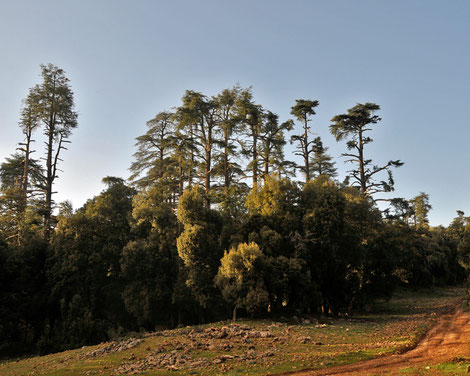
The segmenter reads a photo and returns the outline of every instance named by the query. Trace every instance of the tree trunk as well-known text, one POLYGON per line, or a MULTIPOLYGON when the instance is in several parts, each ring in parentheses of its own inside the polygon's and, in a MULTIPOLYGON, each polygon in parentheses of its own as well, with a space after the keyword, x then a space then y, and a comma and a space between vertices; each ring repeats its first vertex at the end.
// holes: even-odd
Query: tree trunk
POLYGON ((309 148, 308 139, 308 127, 307 116, 305 113, 304 124, 304 156, 305 172, 306 184, 310 179, 309 153, 308 146, 309 148))
POLYGON ((266 181, 266 179, 269 173, 269 157, 267 157, 264 162, 264 173, 263 180, 266 181))
POLYGON ((176 325, 181 326, 183 324, 182 315, 181 309, 182 308, 178 307, 178 312, 177 317, 178 315, 178 321, 177 319, 178 324, 176 325))
POLYGON ((194 129, 192 124, 190 127, 190 143, 191 147, 190 152, 190 158, 191 162, 188 171, 188 186, 191 187, 192 185, 192 169, 194 165, 195 158, 194 153, 194 129))
POLYGON ((26 212, 28 195, 29 173, 29 163, 31 151, 30 152, 31 142, 32 130, 29 126, 25 131, 26 139, 24 153, 25 151, 25 156, 23 170, 23 175, 21 187, 22 193, 21 203, 20 210, 20 218, 18 224, 17 243, 20 247, 23 231, 23 227, 26 217, 26 212))
POLYGON ((235 322, 237 321, 237 306, 236 304, 233 310, 233 312, 232 321, 235 322))
POLYGON ((44 234, 43 236, 46 241, 50 241, 51 229, 52 203, 52 186, 54 178, 53 175, 52 162, 54 125, 51 119, 51 123, 49 126, 49 134, 47 147, 46 172, 46 186, 44 220, 44 234))
POLYGON ((207 208, 210 208, 210 200, 211 178, 211 167, 212 137, 211 128, 209 124, 208 126, 208 134, 207 143, 205 147, 206 168, 205 171, 205 189, 206 193, 205 197, 206 205, 207 208))
POLYGON ((47 145, 46 168, 46 188, 45 201, 44 224, 44 231, 43 236, 46 241, 50 241, 51 231, 52 202, 52 187, 54 178, 53 163, 52 161, 53 157, 53 147, 55 132, 56 121, 55 104, 55 91, 56 83, 54 78, 52 94, 49 112, 49 121, 46 126, 48 138, 47 145))
POLYGON ((359 151, 358 149, 359 155, 359 161, 360 177, 361 181, 360 182, 361 188, 361 192, 364 197, 366 196, 367 186, 366 177, 365 179, 364 163, 363 146, 364 148, 363 141, 362 129, 360 129, 359 132, 359 151))
POLYGON ((257 167, 258 161, 258 156, 257 143, 258 139, 256 134, 254 134, 253 137, 253 164, 252 168, 253 174, 253 188, 255 188, 257 187, 258 177, 258 165, 257 167))
POLYGON ((230 185, 230 179, 228 153, 229 155, 229 147, 228 149, 229 137, 228 127, 227 125, 224 129, 224 184, 227 189, 230 185))

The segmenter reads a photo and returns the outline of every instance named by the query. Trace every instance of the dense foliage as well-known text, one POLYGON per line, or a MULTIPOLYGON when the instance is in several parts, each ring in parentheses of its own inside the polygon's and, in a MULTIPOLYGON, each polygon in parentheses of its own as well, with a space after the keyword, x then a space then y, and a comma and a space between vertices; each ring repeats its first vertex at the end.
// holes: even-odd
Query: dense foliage
POLYGON ((193 91, 186 91, 181 105, 172 112, 161 112, 148 122, 148 131, 138 138, 130 182, 114 177, 105 178, 106 189, 76 211, 65 201, 53 213, 52 182, 57 178, 48 143, 44 167, 30 156, 31 133, 42 127, 53 151, 59 152, 76 124, 72 94, 62 70, 50 65, 43 67, 44 85, 32 89, 21 115, 25 147, 1 164, 0 228, 0 353, 8 355, 35 351, 48 352, 94 343, 134 330, 145 330, 243 315, 339 314, 361 310, 369 300, 379 297, 389 297, 398 285, 423 286, 458 283, 465 280, 470 264, 470 219, 461 212, 448 228, 429 226, 427 216, 430 209, 429 196, 423 192, 411 200, 400 198, 391 199, 389 208, 382 213, 376 205, 378 193, 393 191, 392 168, 403 164, 396 159, 380 167, 365 156, 366 145, 373 140, 364 134, 381 120, 375 113, 381 108, 374 103, 358 104, 344 114, 333 117, 331 130, 338 140, 348 139, 346 156, 355 166, 343 183, 338 182, 333 160, 320 138, 312 138, 310 123, 319 101, 298 99, 291 112, 300 127, 298 134, 293 119, 280 123, 277 115, 255 103, 250 89, 235 87, 211 98, 193 91), (62 84, 64 113, 59 123, 46 123, 43 99, 54 73, 62 84), (301 164, 285 159, 284 149, 289 131, 301 164))

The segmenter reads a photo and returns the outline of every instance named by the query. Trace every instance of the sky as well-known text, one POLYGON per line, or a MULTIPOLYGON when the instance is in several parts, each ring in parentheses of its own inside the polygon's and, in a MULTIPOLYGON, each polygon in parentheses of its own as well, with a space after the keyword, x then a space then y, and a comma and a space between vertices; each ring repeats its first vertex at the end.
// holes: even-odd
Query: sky
MULTIPOLYGON (((467 110, 470 104, 470 1, 386 0, 294 0, 288 1, 266 0, 174 0, 170 1, 148 0, 0 0, 0 162, 14 152, 22 138, 18 124, 21 101, 27 96, 29 88, 40 82, 40 64, 52 63, 64 69, 74 92, 79 121, 60 167, 63 171, 55 183, 55 201, 70 200, 76 209, 104 189, 101 179, 106 176, 130 177, 128 169, 133 159, 135 138, 146 132, 146 122, 160 112, 178 106, 185 90, 191 89, 211 96, 238 83, 243 87, 252 86, 255 101, 276 114, 284 121, 291 117, 290 110, 296 99, 315 99, 321 102, 311 123, 312 131, 321 137, 337 163, 341 181, 349 167, 340 156, 346 149, 344 142, 336 142, 329 132, 331 117, 345 112, 357 103, 372 102, 379 104, 381 121, 370 134, 374 142, 365 153, 379 165, 394 158, 406 163, 394 172, 396 191, 386 197, 412 198, 422 192, 429 194, 433 209, 429 216, 431 225, 448 225, 459 209, 470 215, 470 185, 469 162, 470 122, 467 110)), ((44 152, 39 133, 36 142, 37 156, 44 152)), ((286 158, 294 159, 292 147, 287 147, 286 158)))

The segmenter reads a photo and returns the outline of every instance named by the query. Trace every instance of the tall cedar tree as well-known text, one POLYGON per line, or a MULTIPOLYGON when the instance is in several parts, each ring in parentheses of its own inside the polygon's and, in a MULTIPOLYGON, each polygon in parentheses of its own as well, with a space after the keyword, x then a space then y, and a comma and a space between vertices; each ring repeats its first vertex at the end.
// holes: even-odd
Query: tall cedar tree
POLYGON ((337 176, 337 170, 334 166, 336 165, 332 157, 326 153, 329 147, 324 147, 322 141, 320 137, 316 137, 313 141, 312 150, 313 154, 310 161, 310 169, 311 173, 315 178, 321 175, 325 175, 334 178, 337 176))
POLYGON ((234 157, 237 153, 237 148, 235 143, 234 136, 239 130, 240 124, 240 120, 236 112, 236 102, 241 90, 238 86, 233 87, 235 88, 222 90, 224 91, 214 98, 217 108, 218 123, 222 134, 222 138, 219 142, 222 150, 219 157, 219 162, 216 169, 223 178, 223 186, 228 189, 234 182, 236 178, 243 175, 243 172, 240 166, 234 161, 234 157))
POLYGON ((262 111, 261 106, 254 104, 253 97, 250 88, 242 91, 236 104, 238 116, 240 117, 244 135, 248 138, 241 143, 242 149, 242 154, 246 156, 250 161, 246 167, 248 171, 251 170, 251 174, 253 187, 256 187, 258 182, 258 177, 260 173, 259 146, 261 135, 262 111))
MULTIPOLYGON (((348 114, 341 114, 334 117, 330 126, 331 133, 335 136, 338 142, 348 137, 347 147, 351 152, 342 154, 343 157, 350 158, 346 161, 354 164, 358 167, 349 171, 353 179, 352 185, 359 187, 361 194, 365 197, 373 198, 374 194, 382 192, 390 192, 394 190, 394 184, 391 167, 399 167, 404 164, 399 160, 391 160, 386 164, 382 166, 372 165, 372 159, 366 159, 364 151, 365 146, 374 140, 364 134, 372 130, 371 125, 376 124, 382 119, 374 113, 380 109, 380 106, 374 103, 368 103, 362 104, 358 103, 357 105, 348 110, 348 114), (387 171, 389 180, 377 182, 374 177, 383 171, 387 171)), ((378 202, 381 199, 373 199, 378 202)))
POLYGON ((172 137, 175 131, 174 114, 169 112, 164 111, 159 113, 152 119, 147 122, 148 131, 145 134, 136 138, 137 141, 135 145, 138 149, 134 156, 135 160, 130 167, 132 174, 130 178, 139 188, 147 188, 156 184, 162 187, 167 193, 166 201, 168 200, 173 190, 172 184, 173 182, 170 169, 173 149, 172 141, 172 137))
POLYGON ((316 100, 310 100, 298 99, 293 107, 291 107, 291 114, 294 115, 299 122, 303 123, 303 132, 300 134, 291 136, 291 143, 297 142, 297 152, 294 154, 301 156, 303 159, 304 165, 299 167, 305 173, 305 181, 307 182, 311 179, 310 156, 313 151, 312 148, 313 140, 309 140, 309 133, 311 133, 311 129, 308 123, 311 121, 308 117, 316 114, 314 108, 318 106, 319 102, 316 100))
POLYGON ((429 226, 428 214, 432 207, 429 201, 429 195, 423 192, 418 195, 409 201, 413 210, 413 223, 416 228, 428 228, 429 226))
POLYGON ((180 120, 180 127, 188 129, 191 133, 194 143, 197 147, 194 149, 198 158, 200 170, 203 181, 205 193, 205 203, 208 208, 210 205, 212 171, 215 147, 217 142, 216 135, 217 127, 218 123, 216 114, 217 108, 215 101, 206 97, 200 93, 188 90, 182 98, 183 105, 177 109, 178 116, 180 120))
POLYGON ((24 157, 23 162, 23 174, 21 183, 21 187, 23 195, 23 211, 26 209, 28 192, 30 187, 29 178, 31 171, 38 171, 35 168, 35 161, 31 161, 31 154, 35 152, 31 148, 34 141, 32 138, 34 131, 40 126, 39 115, 35 108, 35 99, 31 92, 24 101, 20 116, 20 120, 19 124, 24 135, 24 142, 20 143, 20 147, 18 149, 23 152, 24 157))
POLYGON ((196 147, 193 136, 183 132, 181 129, 177 129, 170 139, 172 150, 170 170, 173 173, 173 177, 176 182, 178 199, 183 193, 185 180, 189 177, 189 184, 191 184, 191 180, 192 172, 195 166, 194 155, 196 147))
POLYGON ((287 121, 279 125, 278 116, 270 111, 267 111, 262 114, 262 123, 260 137, 261 142, 260 145, 260 157, 263 167, 262 175, 263 181, 265 181, 270 172, 275 169, 280 173, 282 169, 284 161, 284 157, 283 148, 286 143, 284 131, 290 131, 292 128, 292 121, 287 121))
POLYGON ((31 100, 34 107, 34 112, 43 126, 44 133, 46 137, 46 155, 45 157, 46 167, 44 183, 45 198, 44 217, 44 239, 49 240, 53 224, 52 221, 53 201, 52 197, 53 193, 53 184, 58 175, 58 166, 61 152, 66 149, 65 144, 70 143, 69 138, 73 129, 77 126, 78 113, 74 111, 74 102, 73 93, 69 84, 69 80, 65 76, 63 70, 52 64, 47 65, 41 65, 42 75, 43 82, 30 89, 28 100, 31 100))

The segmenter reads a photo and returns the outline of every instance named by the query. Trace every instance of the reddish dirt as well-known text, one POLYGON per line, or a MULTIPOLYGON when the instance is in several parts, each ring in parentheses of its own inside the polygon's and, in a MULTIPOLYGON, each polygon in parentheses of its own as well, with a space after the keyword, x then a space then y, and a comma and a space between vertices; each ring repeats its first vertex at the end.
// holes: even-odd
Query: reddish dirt
POLYGON ((459 308, 453 314, 449 314, 442 316, 434 327, 428 332, 420 343, 413 349, 405 353, 387 356, 343 366, 339 366, 318 370, 307 370, 288 374, 298 376, 337 376, 341 375, 354 376, 379 375, 389 374, 404 368, 430 366, 451 361, 457 359, 470 359, 470 312, 465 312, 459 308))

